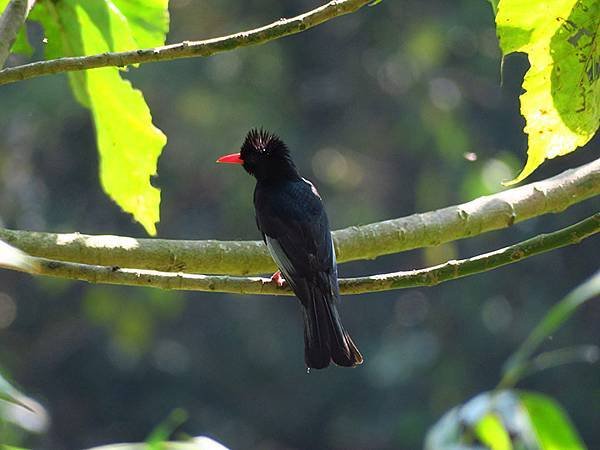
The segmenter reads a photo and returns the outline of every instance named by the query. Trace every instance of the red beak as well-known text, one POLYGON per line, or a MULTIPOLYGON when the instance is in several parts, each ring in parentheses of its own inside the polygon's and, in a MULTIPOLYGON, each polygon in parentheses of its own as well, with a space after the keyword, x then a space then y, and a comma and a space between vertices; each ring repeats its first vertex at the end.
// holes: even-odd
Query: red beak
POLYGON ((230 154, 222 156, 215 161, 218 163, 224 163, 239 164, 243 164, 243 160, 240 157, 240 153, 232 153, 234 154, 230 154))

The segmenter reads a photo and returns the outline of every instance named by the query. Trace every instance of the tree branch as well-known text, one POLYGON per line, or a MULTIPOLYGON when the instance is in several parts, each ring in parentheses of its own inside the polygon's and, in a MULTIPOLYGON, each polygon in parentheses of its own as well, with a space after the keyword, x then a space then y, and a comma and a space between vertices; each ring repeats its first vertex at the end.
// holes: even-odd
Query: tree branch
MULTIPOLYGON (((567 228, 554 232, 540 235, 517 244, 471 258, 460 260, 453 260, 437 266, 416 270, 345 279, 340 279, 340 290, 342 294, 357 294, 422 286, 432 286, 447 281, 487 271, 528 258, 535 255, 576 243, 600 231, 600 212, 567 228)), ((65 262, 33 257, 29 267, 38 267, 34 273, 55 277, 73 279, 95 283, 153 287, 167 289, 248 294, 293 295, 288 286, 278 287, 276 283, 267 278, 249 277, 214 276, 112 267, 65 262)))
MULTIPOLYGON (((552 212, 558 212, 600 193, 600 159, 551 178, 439 210, 362 226, 355 226, 333 232, 339 262, 366 259, 412 249, 436 245, 511 226, 515 223, 552 212)), ((33 256, 96 265, 127 267, 173 272, 242 275, 266 273, 276 268, 262 241, 203 241, 148 239, 113 236, 93 236, 76 233, 59 234, 0 229, 0 239, 33 256)))
POLYGON ((45 75, 111 66, 123 67, 128 65, 193 57, 206 57, 218 53, 244 47, 261 44, 286 36, 298 33, 318 25, 339 16, 354 12, 373 0, 334 0, 316 9, 289 19, 281 19, 271 24, 252 30, 242 32, 227 36, 200 41, 189 41, 153 48, 111 53, 106 53, 87 56, 68 57, 36 62, 20 66, 5 69, 0 71, 0 85, 45 75))
POLYGON ((3 66, 9 54, 11 46, 13 45, 20 27, 24 24, 26 18, 34 2, 33 0, 11 0, 7 5, 0 17, 0 68, 3 66))

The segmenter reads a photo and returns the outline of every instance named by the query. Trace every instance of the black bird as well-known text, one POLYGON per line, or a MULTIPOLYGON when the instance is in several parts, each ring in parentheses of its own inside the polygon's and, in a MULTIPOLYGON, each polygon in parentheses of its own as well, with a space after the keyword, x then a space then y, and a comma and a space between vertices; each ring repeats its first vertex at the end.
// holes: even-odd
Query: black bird
MULTIPOLYGON (((327 216, 320 197, 313 184, 300 176, 287 147, 279 137, 266 131, 253 129, 247 135, 239 153, 222 156, 216 162, 242 164, 245 170, 257 179, 254 197, 257 224, 270 253, 281 273, 294 291, 302 306, 304 321, 305 359, 307 367, 318 369, 327 367, 331 361, 340 366, 352 367, 362 363, 363 358, 348 333, 344 330, 336 306, 339 299, 336 259, 327 216)), ((271 278, 280 284, 284 284, 278 272, 271 278)))

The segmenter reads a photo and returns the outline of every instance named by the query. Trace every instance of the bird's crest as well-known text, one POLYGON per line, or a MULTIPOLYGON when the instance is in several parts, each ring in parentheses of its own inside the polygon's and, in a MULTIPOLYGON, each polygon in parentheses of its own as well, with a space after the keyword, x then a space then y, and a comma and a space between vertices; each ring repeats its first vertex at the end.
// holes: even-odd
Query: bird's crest
POLYGON ((262 128, 258 129, 251 129, 247 135, 241 149, 242 154, 246 154, 255 152, 260 154, 277 155, 277 154, 284 155, 290 153, 284 142, 276 135, 267 131, 262 128))

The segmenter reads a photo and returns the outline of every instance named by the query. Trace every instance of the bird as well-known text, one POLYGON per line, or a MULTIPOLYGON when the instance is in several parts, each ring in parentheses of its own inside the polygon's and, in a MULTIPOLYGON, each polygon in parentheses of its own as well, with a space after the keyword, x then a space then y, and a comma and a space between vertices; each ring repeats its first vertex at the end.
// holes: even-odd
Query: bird
POLYGON ((256 223, 270 254, 279 270, 270 278, 281 287, 287 282, 299 300, 303 314, 304 327, 305 363, 308 369, 320 369, 328 367, 331 362, 343 367, 353 367, 363 363, 363 357, 347 331, 343 327, 337 307, 340 299, 335 251, 326 212, 320 195, 312 183, 300 175, 287 146, 278 136, 263 129, 254 128, 249 131, 244 140, 239 153, 227 154, 217 159, 218 163, 240 164, 248 173, 256 178, 254 201, 256 223))

